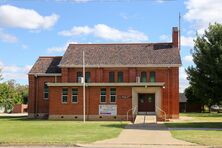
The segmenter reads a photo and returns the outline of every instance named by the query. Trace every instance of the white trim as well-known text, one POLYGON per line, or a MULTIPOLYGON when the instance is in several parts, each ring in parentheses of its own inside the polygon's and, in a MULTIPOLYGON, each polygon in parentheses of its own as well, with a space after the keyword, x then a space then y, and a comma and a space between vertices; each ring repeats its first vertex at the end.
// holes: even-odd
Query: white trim
MULTIPOLYGON (((93 65, 85 65, 86 68, 92 68, 107 67, 148 67, 146 68, 151 67, 168 67, 166 68, 171 67, 179 67, 183 65, 181 64, 141 64, 135 65, 137 64, 132 65, 134 64, 130 65, 122 65, 118 64, 118 65, 113 64, 107 65, 109 64, 104 65, 106 64, 97 64, 93 65)), ((59 64, 58 67, 73 68, 80 68, 83 66, 81 65, 70 64, 68 65, 63 65, 59 64)))
MULTIPOLYGON (((165 83, 163 82, 154 82, 142 83, 144 82, 139 83, 133 82, 135 83, 129 82, 131 83, 86 83, 86 86, 89 86, 87 87, 92 86, 146 86, 161 87, 165 85, 165 83)), ((48 86, 83 86, 83 84, 81 83, 47 83, 48 86)))
POLYGON ((78 104, 78 96, 79 92, 78 88, 72 88, 71 93, 71 103, 74 104, 78 104), (75 102, 73 102, 73 96, 76 96, 77 97, 77 101, 75 102), (77 94, 73 95, 73 89, 77 89, 77 94))
POLYGON ((28 75, 41 76, 62 76, 62 74, 60 73, 28 73, 28 75))
POLYGON ((111 90, 113 87, 110 88, 109 101, 111 103, 116 104, 117 100, 116 101, 117 97, 116 92, 116 88, 114 88, 115 90, 115 95, 111 95, 111 90), (111 99, 112 96, 115 96, 115 102, 112 102, 111 99))
POLYGON ((69 89, 67 88, 62 88, 61 101, 62 104, 68 104, 68 95, 69 89), (67 102, 63 102, 63 96, 65 96, 67 97, 67 102), (65 95, 63 93, 63 89, 67 89, 67 94, 65 95))
POLYGON ((107 100, 107 89, 105 88, 101 88, 100 91, 100 104, 106 104, 107 100), (105 89, 106 91, 105 92, 106 94, 105 95, 101 95, 101 89, 105 89), (105 102, 101 102, 101 97, 104 96, 105 96, 105 102))

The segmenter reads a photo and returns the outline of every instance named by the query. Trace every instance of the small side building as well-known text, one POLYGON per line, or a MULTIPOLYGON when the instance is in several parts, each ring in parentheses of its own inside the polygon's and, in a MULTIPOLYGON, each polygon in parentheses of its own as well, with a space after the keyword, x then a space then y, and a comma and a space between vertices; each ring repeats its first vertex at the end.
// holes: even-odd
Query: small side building
POLYGON ((180 106, 179 108, 181 113, 190 112, 201 112, 201 105, 196 103, 190 103, 186 100, 188 100, 186 97, 184 93, 180 93, 179 96, 180 94, 180 100, 179 104, 180 106))

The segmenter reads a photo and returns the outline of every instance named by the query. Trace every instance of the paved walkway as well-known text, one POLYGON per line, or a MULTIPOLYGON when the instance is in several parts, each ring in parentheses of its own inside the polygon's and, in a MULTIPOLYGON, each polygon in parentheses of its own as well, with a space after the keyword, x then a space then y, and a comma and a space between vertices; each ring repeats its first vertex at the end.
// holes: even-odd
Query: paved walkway
POLYGON ((0 118, 2 116, 3 117, 7 116, 8 117, 17 117, 24 116, 28 116, 28 113, 0 113, 0 118))
POLYGON ((164 124, 148 123, 150 124, 144 123, 140 123, 142 124, 131 124, 127 126, 126 127, 117 138, 105 140, 103 141, 99 141, 92 144, 86 145, 81 145, 79 146, 88 147, 107 147, 105 148, 112 147, 117 147, 122 148, 120 147, 129 148, 143 148, 147 147, 152 148, 199 148, 208 147, 191 143, 180 140, 178 140, 172 137, 170 132, 167 127, 166 128, 164 124))
POLYGON ((208 130, 210 131, 215 130, 220 130, 221 132, 222 128, 199 128, 193 127, 195 128, 186 127, 188 128, 167 128, 170 130, 202 130, 207 131, 205 130, 209 131, 208 130))

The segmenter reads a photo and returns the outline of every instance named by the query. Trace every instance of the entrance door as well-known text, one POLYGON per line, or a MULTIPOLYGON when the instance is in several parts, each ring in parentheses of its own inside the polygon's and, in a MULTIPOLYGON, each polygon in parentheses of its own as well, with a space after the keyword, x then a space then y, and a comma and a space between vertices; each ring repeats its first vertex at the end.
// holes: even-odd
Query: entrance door
POLYGON ((147 93, 149 94, 138 94, 138 112, 155 112, 155 94, 147 93))

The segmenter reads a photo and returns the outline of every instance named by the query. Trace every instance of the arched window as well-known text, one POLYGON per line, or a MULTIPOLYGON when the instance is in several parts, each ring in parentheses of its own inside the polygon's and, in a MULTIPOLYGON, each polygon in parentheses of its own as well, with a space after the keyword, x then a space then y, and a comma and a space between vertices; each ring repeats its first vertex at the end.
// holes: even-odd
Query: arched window
POLYGON ((123 82, 123 73, 124 72, 120 71, 118 73, 118 82, 123 82))
POLYGON ((115 74, 112 70, 110 73, 109 71, 109 82, 115 82, 115 74))
POLYGON ((142 73, 141 71, 141 82, 147 82, 147 74, 144 70, 142 73))
POLYGON ((155 82, 155 81, 156 77, 155 79, 156 75, 155 77, 155 73, 156 72, 152 71, 150 73, 150 82, 155 82))

